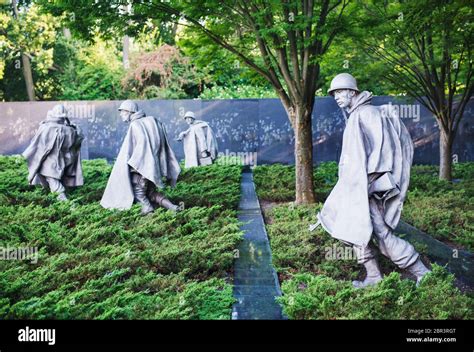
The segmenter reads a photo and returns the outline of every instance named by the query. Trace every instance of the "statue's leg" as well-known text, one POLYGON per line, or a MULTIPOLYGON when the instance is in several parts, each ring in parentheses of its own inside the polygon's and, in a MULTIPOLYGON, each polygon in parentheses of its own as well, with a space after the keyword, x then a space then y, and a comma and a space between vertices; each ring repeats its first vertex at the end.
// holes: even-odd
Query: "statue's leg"
POLYGON ((373 223, 374 231, 380 251, 386 256, 392 260, 392 262, 402 269, 406 269, 417 277, 417 282, 419 283, 424 275, 429 271, 421 261, 419 253, 415 249, 409 242, 395 235, 394 234, 392 229, 385 223, 383 215, 383 205, 381 200, 371 197, 369 201, 372 223, 373 223))
POLYGON ((362 264, 365 268, 367 273, 366 278, 362 281, 357 280, 353 282, 353 286, 357 288, 365 288, 365 287, 377 284, 378 282, 382 280, 382 275, 379 268, 378 263, 375 257, 375 254, 372 248, 370 248, 370 244, 364 247, 362 246, 354 246, 354 250, 356 254, 358 264, 362 264))
POLYGON ((65 188, 63 184, 58 179, 50 177, 45 177, 46 180, 49 186, 51 192, 56 193, 58 194, 57 199, 61 201, 63 201, 67 200, 67 198, 65 194, 65 188))
POLYGON ((146 215, 154 211, 154 209, 147 196, 147 190, 149 181, 141 175, 137 173, 131 173, 132 186, 134 194, 135 200, 142 205, 141 214, 146 215))
POLYGON ((164 208, 168 209, 178 213, 180 207, 174 204, 162 194, 156 191, 154 186, 151 182, 150 188, 148 190, 148 196, 151 201, 164 208))
POLYGON ((383 255, 387 256, 389 258, 399 267, 403 269, 413 264, 417 259, 419 255, 410 243, 393 234, 392 229, 385 223, 383 213, 383 205, 382 200, 379 200, 373 197, 370 197, 369 202, 372 224, 379 248, 383 255))

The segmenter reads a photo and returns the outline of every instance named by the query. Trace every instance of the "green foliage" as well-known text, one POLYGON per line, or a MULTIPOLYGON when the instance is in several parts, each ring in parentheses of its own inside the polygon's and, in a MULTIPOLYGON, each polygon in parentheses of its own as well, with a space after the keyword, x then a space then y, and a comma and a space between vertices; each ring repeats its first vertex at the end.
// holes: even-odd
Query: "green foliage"
POLYGON ((302 271, 310 272, 323 275, 329 275, 335 278, 348 280, 357 278, 357 268, 355 260, 348 258, 348 260, 338 260, 326 259, 326 256, 329 251, 333 251, 334 247, 344 250, 345 248, 340 242, 334 239, 319 226, 314 232, 308 231, 308 226, 316 221, 315 215, 321 207, 321 204, 295 207, 291 204, 276 206, 265 214, 268 220, 266 228, 271 242, 273 263, 279 274, 285 276, 302 271))
POLYGON ((269 83, 236 58, 235 55, 221 47, 208 37, 189 28, 184 28, 179 38, 178 45, 188 57, 191 57, 193 63, 199 71, 203 72, 206 76, 205 81, 221 87, 240 86, 247 86, 260 87, 265 86, 269 83))
POLYGON ((47 99, 54 93, 54 86, 49 72, 52 66, 56 32, 60 18, 55 19, 52 15, 43 13, 38 5, 33 4, 27 9, 23 6, 19 7, 18 18, 14 16, 11 6, 0 8, 0 51, 0 100, 28 100, 23 73, 23 63, 21 57, 22 52, 30 58, 36 94, 39 98, 47 99))
POLYGON ((233 263, 233 251, 242 237, 235 211, 239 200, 240 167, 216 165, 186 170, 176 189, 164 191, 173 200, 182 199, 186 208, 176 215, 161 208, 146 217, 140 216, 140 206, 134 205, 130 210, 121 212, 104 209, 99 204, 111 167, 103 160, 83 161, 85 185, 69 192, 69 202, 57 202, 54 196, 39 188, 27 185, 25 161, 20 157, 8 157, 0 156, 0 215, 2 222, 0 229, 0 243, 3 248, 37 247, 39 252, 36 264, 33 260, 0 260, 0 318, 5 319, 229 319, 233 297, 228 275, 233 263), (206 184, 212 184, 215 192, 206 196, 206 184))
POLYGON ((377 286, 364 289, 354 289, 349 281, 339 281, 324 275, 315 276, 309 273, 298 274, 283 283, 282 288, 285 295, 278 300, 284 305, 284 312, 292 319, 437 319, 473 319, 474 299, 461 294, 458 289, 453 286, 454 276, 447 273, 445 269, 435 264, 432 273, 428 274, 417 289, 414 281, 401 279, 400 274, 395 272, 387 276, 377 286))
POLYGON ((197 97, 197 89, 204 77, 192 65, 189 58, 184 56, 177 47, 169 45, 163 45, 153 51, 135 53, 132 57, 130 68, 126 73, 123 82, 125 89, 139 98, 179 99, 182 98, 197 97))
MULTIPOLYGON (((433 273, 426 277, 417 289, 412 279, 402 279, 398 268, 386 258, 379 255, 381 270, 386 275, 383 281, 376 286, 365 290, 353 289, 351 281, 360 277, 360 267, 356 262, 356 255, 341 242, 334 239, 320 227, 311 232, 307 229, 309 225, 316 222, 316 213, 321 209, 322 203, 308 206, 294 206, 292 202, 276 206, 265 212, 267 232, 271 242, 273 262, 282 283, 283 296, 279 300, 289 318, 294 319, 473 319, 474 298, 461 293, 453 284, 455 278, 443 268, 433 264, 433 273)), ((256 187, 267 200, 294 200, 294 187, 292 192, 287 191, 295 180, 289 175, 294 175, 289 166, 273 165, 269 166, 258 166, 255 170, 256 187), (281 197, 273 197, 278 192, 284 192, 281 197)), ((320 180, 326 179, 330 184, 337 180, 337 165, 330 163, 318 166, 320 180)), ((418 166, 413 168, 414 179, 424 172, 433 173, 432 167, 418 166)), ((462 164, 457 171, 465 175, 469 174, 470 166, 462 164)), ((446 215, 429 213, 425 215, 432 220, 446 215)), ((417 249, 423 252, 426 248, 414 242, 417 249)), ((434 176, 436 186, 439 180, 434 176)), ((467 222, 464 228, 469 229, 467 222)))
POLYGON ((365 52, 362 50, 360 43, 356 40, 353 25, 344 29, 340 36, 336 37, 333 43, 326 54, 322 59, 321 68, 324 79, 321 89, 317 91, 317 95, 322 96, 326 96, 332 79, 338 74, 342 72, 346 72, 351 74, 356 78, 359 89, 370 91, 375 95, 398 95, 401 90, 385 78, 388 65, 380 61, 374 60, 365 52))
POLYGON ((119 59, 117 49, 111 44, 99 39, 93 45, 87 46, 76 41, 74 45, 80 49, 76 57, 71 59, 66 65, 60 79, 60 83, 63 87, 63 91, 59 98, 62 100, 94 100, 121 99, 125 97, 121 84, 121 80, 124 73, 121 62, 119 59))
POLYGON ((474 251, 474 163, 458 163, 454 165, 453 176, 462 180, 457 183, 437 179, 439 166, 413 166, 410 186, 407 199, 404 204, 402 216, 408 222, 416 227, 442 241, 447 241, 463 247, 469 250, 474 251))
POLYGON ((453 178, 456 179, 461 179, 465 181, 474 179, 474 163, 472 162, 467 162, 463 163, 454 163, 453 166, 453 178))
MULTIPOLYGON (((16 19, 13 12, 9 13, 5 11, 0 11, 0 22, 5 30, 0 34, 1 50, 1 54, 12 57, 19 57, 19 53, 26 53, 34 57, 38 70, 42 71, 46 71, 52 63, 52 45, 54 42, 55 30, 58 25, 51 15, 41 13, 40 8, 34 4, 27 9, 20 9, 16 19)), ((0 78, 2 78, 4 65, 0 65, 0 78)), ((5 56, 0 57, 4 60, 5 56)))
MULTIPOLYGON (((254 177, 257 190, 257 194, 260 199, 272 201, 292 201, 295 197, 295 167, 289 165, 273 164, 271 165, 265 165, 257 166, 254 171, 254 177)), ((314 184, 315 191, 318 200, 323 201, 327 196, 337 181, 338 167, 336 162, 323 162, 313 170, 314 184)))
MULTIPOLYGON (((178 44, 184 48, 185 54, 196 60, 196 66, 202 70, 204 75, 215 75, 214 81, 208 86, 225 86, 216 92, 205 93, 201 98, 235 96, 234 89, 229 87, 241 87, 238 97, 252 97, 267 96, 267 87, 273 87, 287 108, 302 104, 311 104, 316 90, 321 84, 320 70, 321 60, 333 41, 334 37, 349 19, 344 11, 348 3, 330 0, 326 3, 315 2, 312 6, 301 7, 294 3, 272 1, 264 4, 258 1, 237 2, 233 1, 202 1, 194 2, 170 1, 153 3, 133 2, 128 13, 119 6, 108 6, 99 2, 85 9, 64 1, 58 2, 40 1, 43 6, 55 14, 74 12, 77 18, 69 23, 86 36, 90 36, 95 30, 109 37, 116 32, 135 33, 151 23, 161 23, 170 24, 178 18, 186 19, 186 26, 180 31, 178 44), (257 91, 249 86, 264 87, 263 92, 257 91)), ((152 89, 151 94, 161 93, 156 89, 152 89)), ((275 97, 275 91, 270 96, 275 97)))
POLYGON ((166 194, 173 199, 184 203, 185 208, 189 204, 206 207, 216 204, 220 204, 226 209, 237 209, 240 197, 240 178, 241 166, 237 165, 230 165, 223 167, 225 158, 223 157, 216 160, 214 164, 209 166, 184 169, 180 176, 180 180, 174 189, 167 189, 166 194))
POLYGON ((268 88, 259 86, 249 85, 239 85, 217 86, 217 85, 210 88, 206 89, 200 94, 199 98, 204 99, 237 99, 252 98, 256 99, 269 98, 277 98, 276 93, 273 88, 268 88))
MULTIPOLYGON (((288 79, 283 79, 286 65, 291 77, 295 68, 291 53, 295 46, 300 68, 305 62, 320 65, 321 77, 315 79, 318 95, 325 95, 330 82, 334 75, 343 71, 352 73, 358 78, 359 87, 372 91, 375 95, 388 94, 406 95, 408 86, 420 85, 410 79, 399 79, 392 82, 394 73, 404 73, 403 66, 421 68, 419 53, 400 46, 405 43, 418 48, 415 41, 424 42, 429 34, 432 44, 421 46, 427 50, 433 49, 434 60, 424 60, 438 71, 454 76, 456 66, 461 68, 456 78, 443 82, 465 82, 470 56, 461 52, 472 39, 472 29, 467 24, 471 23, 472 12, 466 2, 455 2, 443 5, 430 1, 409 2, 375 1, 363 6, 356 2, 348 2, 347 6, 330 1, 328 17, 323 21, 318 20, 322 4, 315 4, 313 16, 304 15, 301 8, 292 3, 271 2, 264 6, 257 2, 246 2, 242 8, 232 1, 208 1, 194 2, 168 1, 160 3, 133 2, 131 13, 126 14, 120 6, 97 2, 89 6, 78 6, 74 2, 60 1, 36 0, 29 15, 34 21, 27 22, 26 33, 10 30, 10 19, 0 21, 11 37, 18 36, 19 40, 7 38, 5 48, 11 52, 11 42, 23 42, 22 38, 33 39, 29 47, 37 47, 36 42, 44 40, 44 53, 34 55, 33 66, 39 99, 85 99, 87 95, 93 99, 106 99, 106 91, 87 84, 87 72, 93 80, 105 76, 103 87, 109 87, 111 95, 109 99, 120 99, 116 77, 103 67, 92 64, 90 71, 85 70, 79 78, 69 69, 64 72, 67 77, 63 82, 72 86, 62 98, 57 89, 58 81, 50 77, 62 73, 66 66, 54 59, 54 67, 50 65, 52 44, 50 31, 41 32, 45 27, 59 25, 70 29, 76 39, 81 38, 93 42, 100 37, 115 42, 119 51, 123 34, 131 37, 140 57, 146 56, 164 44, 175 45, 183 52, 198 75, 190 74, 189 65, 183 70, 177 69, 172 77, 189 78, 195 84, 180 85, 179 89, 165 88, 156 82, 139 88, 132 83, 126 94, 136 97, 174 99, 200 96, 204 99, 241 98, 267 98, 276 96, 268 81, 268 72, 273 70, 288 94, 288 79), (171 13, 176 11, 194 20, 178 28, 171 13), (304 49, 324 46, 325 51, 310 53, 309 60, 303 58, 304 49), (256 44, 257 37, 263 40, 263 45, 269 53, 266 61, 256 44), (389 60, 409 55, 396 65, 389 60), (309 33, 309 37, 302 36, 290 37, 296 33, 309 33), (439 70, 449 60, 450 69, 439 70), (74 85, 84 85, 76 95, 74 85), (275 64, 284 58, 288 65, 275 64), (279 49, 284 49, 286 57, 279 55, 279 49), (39 71, 49 70, 48 75, 42 75, 39 71), (373 55, 379 50, 387 55, 373 55), (247 66, 244 61, 253 63, 252 67, 247 66), (301 32, 305 27, 314 29, 301 32), (209 37, 209 32, 219 43, 209 37), (449 54, 445 59, 444 48, 449 54)), ((10 75, 15 71, 11 60, 0 61, 0 72, 4 70, 8 83, 1 86, 0 97, 9 100, 24 99, 24 83, 19 75, 10 75)), ((77 51, 90 51, 95 49, 76 42, 77 51)), ((110 56, 112 63, 121 58, 118 52, 110 56)), ((457 91, 465 89, 465 84, 458 84, 457 91)))
POLYGON ((403 217, 409 223, 443 241, 453 242, 458 245, 462 246, 469 250, 474 250, 474 209, 473 207, 474 197, 468 197, 465 191, 461 189, 458 191, 450 191, 434 196, 417 191, 410 192, 409 196, 404 206, 403 217))
MULTIPOLYGON (((474 163, 455 163, 453 171, 454 178, 459 178, 460 182, 456 183, 437 179, 439 166, 427 165, 417 165, 412 167, 410 184, 402 215, 403 219, 414 226, 442 241, 457 245, 472 251, 474 246, 474 163)), ((293 201, 295 192, 295 167, 278 164, 258 166, 255 169, 255 181, 259 198, 268 201, 293 201)), ((324 201, 337 181, 337 165, 334 161, 327 163, 322 163, 314 169, 314 186, 318 201, 324 201)))

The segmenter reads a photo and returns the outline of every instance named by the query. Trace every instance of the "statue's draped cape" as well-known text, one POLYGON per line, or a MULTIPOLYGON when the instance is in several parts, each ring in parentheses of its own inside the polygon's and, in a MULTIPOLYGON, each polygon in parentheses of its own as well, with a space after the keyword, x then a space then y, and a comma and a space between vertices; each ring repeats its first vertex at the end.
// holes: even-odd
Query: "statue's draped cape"
POLYGON ((174 153, 169 144, 164 126, 161 122, 151 116, 146 116, 144 112, 139 111, 131 116, 131 122, 114 165, 104 193, 100 203, 104 208, 123 209, 128 209, 132 206, 134 199, 134 195, 131 181, 130 168, 134 169, 143 176, 160 188, 164 188, 163 178, 166 178, 172 187, 174 187, 181 170, 174 153))
POLYGON ((69 120, 62 118, 49 117, 41 123, 35 135, 29 145, 22 154, 26 158, 28 166, 28 182, 33 185, 41 184, 47 186, 46 180, 42 176, 54 178, 60 180, 64 186, 74 187, 83 185, 83 175, 82 171, 80 147, 84 137, 79 128, 69 123, 69 120))
POLYGON ((395 229, 399 221, 409 182, 411 165, 413 156, 413 144, 408 131, 400 119, 395 109, 390 105, 374 106, 370 104, 373 95, 368 92, 362 92, 357 96, 356 100, 350 110, 343 136, 343 140, 339 168, 339 179, 317 216, 324 229, 333 237, 351 244, 366 246, 370 240, 373 229, 370 216, 369 205, 369 196, 374 196, 383 200, 384 216, 384 221, 391 229, 395 229), (371 173, 379 177, 369 185, 368 179, 371 173))
POLYGON ((200 153, 205 150, 210 151, 210 156, 213 161, 217 158, 217 142, 210 126, 205 122, 197 119, 186 132, 188 133, 183 137, 183 142, 185 157, 185 167, 187 168, 197 166, 199 165, 199 160, 201 157, 200 153))

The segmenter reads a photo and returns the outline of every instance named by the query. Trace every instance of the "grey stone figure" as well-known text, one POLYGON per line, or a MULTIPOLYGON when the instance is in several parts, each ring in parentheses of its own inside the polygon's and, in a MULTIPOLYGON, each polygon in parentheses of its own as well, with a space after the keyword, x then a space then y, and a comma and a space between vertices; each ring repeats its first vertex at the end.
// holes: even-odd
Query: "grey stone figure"
POLYGON ((28 177, 29 184, 35 185, 39 184, 53 192, 58 194, 58 200, 63 201, 67 200, 65 192, 65 186, 70 187, 74 187, 83 185, 83 178, 80 152, 81 144, 84 138, 79 128, 71 124, 67 116, 66 108, 62 105, 55 105, 52 110, 48 111, 46 120, 42 121, 38 130, 29 145, 23 153, 23 155, 27 160, 29 172, 28 177))
POLYGON ((367 272, 365 280, 352 282, 358 288, 376 284, 382 277, 373 248, 369 244, 374 235, 380 251, 402 269, 406 269, 416 277, 418 285, 423 277, 429 271, 422 262, 419 255, 411 244, 393 234, 399 221, 409 182, 414 147, 408 131, 393 108, 389 105, 377 106, 371 105, 372 94, 366 91, 360 92, 354 77, 346 73, 341 73, 332 80, 328 93, 333 96, 342 110, 346 120, 339 166, 339 176, 338 181, 318 215, 318 223, 309 228, 315 229, 319 223, 333 237, 353 246, 359 264, 363 264, 367 272))
POLYGON ((185 119, 189 126, 188 130, 184 131, 179 134, 178 141, 183 141, 185 157, 185 166, 186 168, 198 166, 208 165, 212 164, 217 157, 218 152, 217 147, 217 142, 211 127, 205 122, 201 120, 196 120, 193 112, 189 111, 185 113, 184 119, 185 119))
POLYGON ((104 208, 108 208, 125 210, 130 208, 135 200, 142 205, 141 211, 144 216, 154 211, 154 204, 176 212, 180 209, 163 195, 156 191, 156 187, 164 189, 163 177, 168 181, 171 187, 175 186, 181 170, 175 155, 168 142, 166 131, 162 123, 152 116, 147 116, 143 111, 138 109, 137 103, 127 99, 120 105, 119 109, 122 120, 130 124, 122 145, 116 160, 100 203, 104 208))

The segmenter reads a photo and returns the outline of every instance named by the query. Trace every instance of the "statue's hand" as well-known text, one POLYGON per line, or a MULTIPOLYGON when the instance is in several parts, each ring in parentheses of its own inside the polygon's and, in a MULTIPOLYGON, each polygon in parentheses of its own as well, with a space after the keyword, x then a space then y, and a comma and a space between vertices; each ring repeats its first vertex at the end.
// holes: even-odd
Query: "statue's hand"
POLYGON ((185 134, 186 133, 182 132, 177 136, 179 137, 175 140, 179 141, 182 141, 185 135, 185 134))

